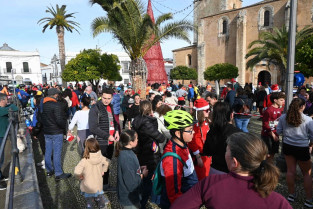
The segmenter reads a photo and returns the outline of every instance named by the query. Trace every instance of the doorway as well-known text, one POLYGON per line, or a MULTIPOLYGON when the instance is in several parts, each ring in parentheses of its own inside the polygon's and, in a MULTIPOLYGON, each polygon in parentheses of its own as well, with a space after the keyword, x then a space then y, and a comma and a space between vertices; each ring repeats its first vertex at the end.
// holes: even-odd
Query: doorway
POLYGON ((258 85, 260 82, 263 87, 266 83, 267 84, 270 85, 271 83, 271 74, 267 71, 261 71, 260 73, 259 71, 258 78, 258 85))

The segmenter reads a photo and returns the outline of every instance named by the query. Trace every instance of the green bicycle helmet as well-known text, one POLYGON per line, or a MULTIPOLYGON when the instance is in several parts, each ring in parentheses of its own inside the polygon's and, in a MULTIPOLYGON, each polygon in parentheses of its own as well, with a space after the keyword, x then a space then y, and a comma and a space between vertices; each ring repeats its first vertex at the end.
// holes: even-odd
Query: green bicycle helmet
POLYGON ((193 118, 188 112, 181 110, 174 110, 167 112, 165 116, 164 114, 164 119, 166 123, 167 127, 168 130, 175 129, 179 130, 182 129, 183 129, 194 124, 193 118))

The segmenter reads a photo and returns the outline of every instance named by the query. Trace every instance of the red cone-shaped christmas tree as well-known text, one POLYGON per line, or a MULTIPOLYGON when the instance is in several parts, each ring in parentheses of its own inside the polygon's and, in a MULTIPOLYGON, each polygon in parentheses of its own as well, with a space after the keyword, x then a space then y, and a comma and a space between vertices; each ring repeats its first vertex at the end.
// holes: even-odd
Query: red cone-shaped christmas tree
MULTIPOLYGON (((168 83, 168 80, 166 72, 162 53, 160 43, 158 42, 150 48, 146 54, 145 53, 144 59, 146 63, 148 71, 147 83, 153 84, 154 83, 168 83)), ((147 13, 148 13, 154 23, 155 23, 153 12, 151 4, 151 0, 149 0, 148 3, 147 13)))

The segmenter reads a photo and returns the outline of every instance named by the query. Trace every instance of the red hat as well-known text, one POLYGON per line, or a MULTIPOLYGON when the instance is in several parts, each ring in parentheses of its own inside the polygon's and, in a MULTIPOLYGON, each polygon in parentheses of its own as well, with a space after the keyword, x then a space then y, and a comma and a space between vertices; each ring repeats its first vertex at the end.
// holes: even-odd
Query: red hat
POLYGON ((279 92, 280 91, 279 88, 278 84, 275 84, 271 86, 272 92, 279 92))
POLYGON ((262 85, 262 83, 260 82, 257 84, 262 85))
POLYGON ((194 103, 194 109, 197 111, 210 109, 208 108, 210 107, 208 103, 205 99, 201 98, 199 99, 197 99, 194 103))

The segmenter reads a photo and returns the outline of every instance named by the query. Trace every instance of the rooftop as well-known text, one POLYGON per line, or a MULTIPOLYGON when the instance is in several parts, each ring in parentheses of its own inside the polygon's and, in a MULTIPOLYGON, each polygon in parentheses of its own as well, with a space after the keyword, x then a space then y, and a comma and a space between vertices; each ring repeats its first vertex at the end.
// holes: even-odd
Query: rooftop
POLYGON ((16 50, 10 47, 9 47, 7 43, 4 43, 2 47, 0 47, 0 51, 16 51, 16 50))

